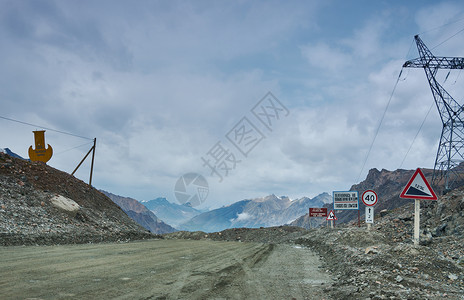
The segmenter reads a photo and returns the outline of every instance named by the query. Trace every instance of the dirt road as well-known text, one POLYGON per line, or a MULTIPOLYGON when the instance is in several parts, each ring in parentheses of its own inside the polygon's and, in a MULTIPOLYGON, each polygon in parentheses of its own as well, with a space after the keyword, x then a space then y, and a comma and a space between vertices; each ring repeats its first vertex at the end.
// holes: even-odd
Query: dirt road
POLYGON ((324 299, 323 287, 331 281, 327 274, 319 269, 321 263, 318 256, 308 249, 286 244, 279 245, 234 242, 174 240, 152 240, 139 242, 83 245, 11 247, 0 247, 0 294, 2 299, 202 299, 324 299))

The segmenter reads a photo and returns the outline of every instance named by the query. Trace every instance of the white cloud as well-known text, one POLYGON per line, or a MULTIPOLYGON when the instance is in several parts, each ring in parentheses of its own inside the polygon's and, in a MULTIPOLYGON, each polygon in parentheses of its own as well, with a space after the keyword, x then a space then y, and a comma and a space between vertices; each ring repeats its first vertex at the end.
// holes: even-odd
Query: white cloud
MULTIPOLYGON (((406 4, 389 8, 387 12, 375 5, 368 9, 358 25, 345 29, 349 34, 339 40, 331 37, 326 25, 340 18, 350 18, 350 14, 342 12, 329 18, 320 15, 323 7, 337 4, 297 2, 175 2, 140 1, 135 5, 121 1, 35 2, 14 2, 0 3, 0 53, 2 57, 0 76, 2 111, 1 115, 97 139, 94 185, 118 194, 144 200, 164 195, 173 201, 173 187, 178 177, 187 172, 200 172, 208 179, 211 191, 205 206, 216 207, 246 198, 260 197, 271 193, 288 195, 292 198, 311 196, 334 189, 347 188, 355 181, 386 105, 412 38, 397 30, 407 26, 412 29, 417 8, 406 4), (251 152, 221 184, 202 164, 201 157, 218 141, 226 142, 225 135, 268 91, 272 91, 290 110, 290 114, 251 152)), ((361 179, 371 167, 395 169, 399 166, 433 99, 422 70, 405 70, 390 105, 361 179)), ((432 163, 440 127, 437 113, 434 107, 404 166, 409 168, 432 163)), ((32 140, 32 127, 2 122, 2 147, 9 147, 24 156, 32 140)), ((439 3, 436 10, 428 6, 420 8, 416 18, 418 29, 423 30, 443 24, 432 23, 433 14, 453 12, 449 20, 459 18, 463 11, 457 5, 439 3)), ((88 150, 89 144, 52 157, 50 165, 70 172, 88 150)), ((88 141, 47 131, 46 139, 58 153, 88 141)), ((461 39, 452 39, 435 50, 439 53, 463 56, 461 39)), ((457 96, 463 93, 457 74, 451 74, 446 86, 457 96)), ((88 181, 89 164, 85 163, 76 176, 88 181)), ((425 43, 432 45, 440 42, 440 37, 431 31, 425 43)), ((417 56, 414 46, 408 56, 417 56)))
POLYGON ((311 65, 320 69, 327 69, 333 72, 348 67, 352 63, 352 59, 351 55, 346 53, 346 50, 329 46, 328 43, 320 42, 315 45, 310 44, 305 46, 301 47, 302 54, 308 61, 311 65))
POLYGON ((245 221, 251 218, 252 216, 249 214, 245 212, 241 213, 239 213, 236 218, 231 220, 233 222, 238 222, 245 221))

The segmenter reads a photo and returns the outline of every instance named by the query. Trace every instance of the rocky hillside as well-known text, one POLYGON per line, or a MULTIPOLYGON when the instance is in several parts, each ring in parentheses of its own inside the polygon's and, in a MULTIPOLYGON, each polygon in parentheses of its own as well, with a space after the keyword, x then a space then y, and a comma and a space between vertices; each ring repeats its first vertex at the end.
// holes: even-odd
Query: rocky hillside
POLYGON ((39 162, 31 162, 12 157, 4 153, 0 153, 0 245, 82 243, 108 241, 123 241, 135 239, 151 238, 156 237, 128 217, 126 213, 102 193, 77 178, 39 162))
MULTIPOLYGON (((413 174, 414 174, 415 170, 401 170, 390 171, 383 169, 380 171, 374 168, 370 170, 365 180, 352 186, 349 190, 355 191, 359 191, 359 197, 361 197, 363 192, 367 190, 374 190, 378 196, 378 201, 375 207, 375 213, 377 214, 382 210, 390 210, 414 202, 413 200, 403 199, 399 197, 399 196, 413 174)), ((336 212, 338 220, 337 222, 348 222, 356 220, 357 222, 358 214, 358 210, 340 210, 336 212)), ((291 223, 291 225, 309 228, 309 218, 307 213, 291 223)), ((325 218, 312 218, 311 221, 312 226, 319 226, 325 224, 325 218)), ((430 169, 421 169, 427 179, 430 183, 433 171, 430 169)), ((363 218, 365 209, 365 207, 360 198, 359 202, 361 219, 363 218)), ((324 206, 331 210, 334 204, 333 203, 332 202, 324 206)))
POLYGON ((119 196, 105 191, 101 191, 126 212, 126 214, 139 224, 153 233, 161 234, 175 232, 176 229, 165 223, 160 219, 151 211, 141 203, 135 199, 132 198, 119 196))
MULTIPOLYGON (((359 191, 359 197, 361 197, 363 192, 370 189, 375 191, 378 196, 378 201, 375 207, 375 212, 378 213, 382 210, 386 209, 389 210, 414 202, 414 200, 400 198, 399 196, 416 170, 405 170, 401 169, 393 171, 389 171, 384 169, 380 171, 376 169, 371 169, 368 174, 365 180, 358 184, 353 185, 350 190, 359 191)), ((357 212, 351 211, 346 211, 337 215, 339 221, 344 222, 350 221, 357 218, 357 212)), ((431 182, 433 171, 434 170, 422 168, 422 172, 429 182, 431 182)), ((360 199, 360 212, 363 217, 365 210, 365 206, 360 199)))
POLYGON ((464 235, 464 188, 459 188, 439 197, 438 201, 421 200, 420 246, 415 247, 412 242, 414 231, 414 203, 409 203, 401 207, 390 210, 382 217, 376 217, 375 223, 370 231, 366 231, 366 225, 362 223, 360 228, 355 223, 339 225, 333 230, 326 228, 311 230, 310 234, 303 238, 299 242, 318 251, 328 262, 327 266, 338 279, 336 286, 326 288, 328 293, 337 295, 338 299, 404 299, 461 299, 464 294, 464 250, 462 246, 464 235))
POLYGON ((24 159, 24 158, 13 152, 8 148, 0 148, 0 153, 3 153, 8 155, 12 157, 23 159, 24 159))
POLYGON ((377 216, 371 229, 367 231, 367 226, 362 222, 359 228, 356 222, 339 224, 333 229, 324 227, 307 230, 298 227, 284 226, 254 229, 244 228, 228 229, 217 233, 194 232, 178 232, 166 235, 165 239, 203 239, 244 242, 274 243, 287 243, 296 244, 303 248, 307 247, 317 252, 323 260, 323 267, 334 279, 334 283, 324 286, 325 299, 463 299, 464 291, 464 250, 462 243, 464 236, 464 188, 452 190, 444 196, 439 196, 438 201, 421 201, 420 245, 414 246, 412 240, 414 229, 414 204, 410 203, 390 210, 381 217, 377 216))

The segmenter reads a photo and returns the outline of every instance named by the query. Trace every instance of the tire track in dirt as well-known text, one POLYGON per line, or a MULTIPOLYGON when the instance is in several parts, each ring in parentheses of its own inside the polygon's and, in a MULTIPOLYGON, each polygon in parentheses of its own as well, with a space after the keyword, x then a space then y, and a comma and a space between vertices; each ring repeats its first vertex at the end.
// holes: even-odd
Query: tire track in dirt
POLYGON ((321 274, 316 267, 308 271, 304 260, 311 259, 315 266, 319 263, 317 256, 307 249, 296 249, 289 245, 277 245, 254 243, 176 240, 152 240, 141 242, 54 246, 0 247, 0 295, 5 299, 23 299, 27 298, 50 299, 217 299, 286 299, 288 295, 296 299, 304 299, 320 288, 308 279, 309 273, 320 279, 321 274))

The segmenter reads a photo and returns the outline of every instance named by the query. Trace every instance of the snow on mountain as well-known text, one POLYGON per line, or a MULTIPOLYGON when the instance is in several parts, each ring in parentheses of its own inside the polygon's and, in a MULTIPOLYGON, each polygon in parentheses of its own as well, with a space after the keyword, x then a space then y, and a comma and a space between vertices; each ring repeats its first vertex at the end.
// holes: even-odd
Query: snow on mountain
POLYGON ((311 199, 306 197, 292 201, 288 197, 284 196, 278 197, 273 194, 265 197, 243 200, 230 205, 197 215, 190 220, 180 225, 178 228, 186 230, 199 230, 209 232, 218 231, 230 228, 245 227, 253 228, 275 226, 287 224, 308 212, 309 207, 321 207, 326 203, 331 201, 331 197, 328 193, 323 193, 311 199))
POLYGON ((181 224, 202 213, 202 212, 190 206, 186 205, 182 205, 174 203, 169 202, 166 198, 160 197, 155 199, 143 202, 144 205, 151 211, 160 218, 169 224, 177 228, 181 224))

